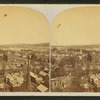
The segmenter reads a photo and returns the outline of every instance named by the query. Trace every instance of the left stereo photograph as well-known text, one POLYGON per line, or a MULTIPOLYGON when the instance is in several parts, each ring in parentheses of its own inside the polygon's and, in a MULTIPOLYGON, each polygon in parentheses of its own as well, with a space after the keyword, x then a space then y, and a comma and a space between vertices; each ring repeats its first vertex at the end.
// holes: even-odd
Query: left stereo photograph
POLYGON ((49 90, 49 23, 45 16, 40 12, 36 10, 32 9, 32 7, 28 7, 8 6, 0 6, 0 92, 48 92, 49 90))

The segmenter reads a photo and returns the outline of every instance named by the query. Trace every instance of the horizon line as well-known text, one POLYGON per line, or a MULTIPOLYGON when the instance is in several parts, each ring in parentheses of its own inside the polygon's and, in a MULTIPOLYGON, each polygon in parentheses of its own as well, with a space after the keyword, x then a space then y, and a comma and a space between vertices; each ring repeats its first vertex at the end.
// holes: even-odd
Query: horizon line
POLYGON ((48 43, 49 45, 49 42, 42 42, 40 43, 17 43, 9 44, 11 43, 7 44, 0 44, 1 45, 15 45, 26 44, 26 45, 29 44, 33 45, 38 44, 43 44, 48 43))
POLYGON ((90 45, 88 46, 93 45, 100 45, 100 44, 84 44, 80 45, 82 44, 78 44, 66 45, 52 45, 51 43, 51 46, 86 46, 90 45))

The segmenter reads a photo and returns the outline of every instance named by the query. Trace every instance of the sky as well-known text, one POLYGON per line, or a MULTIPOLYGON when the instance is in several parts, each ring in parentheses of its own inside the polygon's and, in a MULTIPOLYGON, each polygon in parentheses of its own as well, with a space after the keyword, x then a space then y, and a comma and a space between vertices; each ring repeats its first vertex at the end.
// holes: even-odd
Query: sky
POLYGON ((78 7, 92 6, 100 6, 99 4, 1 4, 0 6, 13 6, 24 7, 31 8, 38 11, 46 17, 49 22, 49 24, 51 24, 53 19, 54 19, 55 16, 63 11, 71 8, 78 7))
POLYGON ((100 9, 100 5, 83 5, 81 3, 80 5, 76 4, 62 4, 64 5, 58 4, 47 4, 43 5, 35 4, 13 4, 15 5, 9 4, 3 4, 1 5, 0 6, 0 44, 10 44, 29 43, 34 44, 38 43, 51 42, 51 45, 71 45, 90 44, 100 44, 99 37, 100 37, 99 32, 99 21, 100 15, 99 11, 100 9), (3 7, 1 6, 10 6, 8 7, 3 7), (16 7, 12 9, 11 6, 16 7), (86 7, 86 9, 85 9, 81 7, 86 7), (88 8, 89 6, 91 7, 88 10, 88 8), (94 7, 97 6, 96 8, 94 7), (20 9, 17 8, 19 7, 20 9), (91 8, 92 6, 92 9, 90 9, 91 8), (7 13, 7 17, 6 15, 7 13))
POLYGON ((46 17, 38 11, 34 10, 30 8, 21 7, 0 6, 0 44, 23 44, 21 43, 29 44, 44 43, 49 42, 49 23, 46 17))
POLYGON ((94 7, 90 6, 92 7, 77 7, 65 10, 57 15, 53 20, 51 26, 51 45, 89 45, 100 44, 100 7, 94 7))

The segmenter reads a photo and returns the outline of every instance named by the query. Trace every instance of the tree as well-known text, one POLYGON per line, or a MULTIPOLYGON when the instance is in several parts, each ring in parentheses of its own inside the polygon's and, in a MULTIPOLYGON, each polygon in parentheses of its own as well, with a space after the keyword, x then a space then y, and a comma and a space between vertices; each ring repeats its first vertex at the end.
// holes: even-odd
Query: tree
POLYGON ((87 56, 87 60, 91 62, 92 61, 92 57, 89 53, 87 56))
POLYGON ((36 61, 37 59, 37 55, 34 53, 32 54, 30 59, 32 60, 30 61, 36 61))
POLYGON ((4 52, 3 57, 3 61, 7 62, 8 61, 8 57, 4 52))
POLYGON ((56 58, 52 56, 51 57, 51 63, 52 65, 56 63, 56 58))

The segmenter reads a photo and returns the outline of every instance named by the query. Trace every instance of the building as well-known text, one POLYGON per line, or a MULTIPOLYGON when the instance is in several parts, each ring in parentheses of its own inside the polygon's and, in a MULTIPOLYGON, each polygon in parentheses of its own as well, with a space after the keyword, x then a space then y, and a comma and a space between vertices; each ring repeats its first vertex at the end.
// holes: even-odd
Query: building
POLYGON ((41 84, 37 87, 37 90, 40 92, 48 92, 48 88, 41 84))

